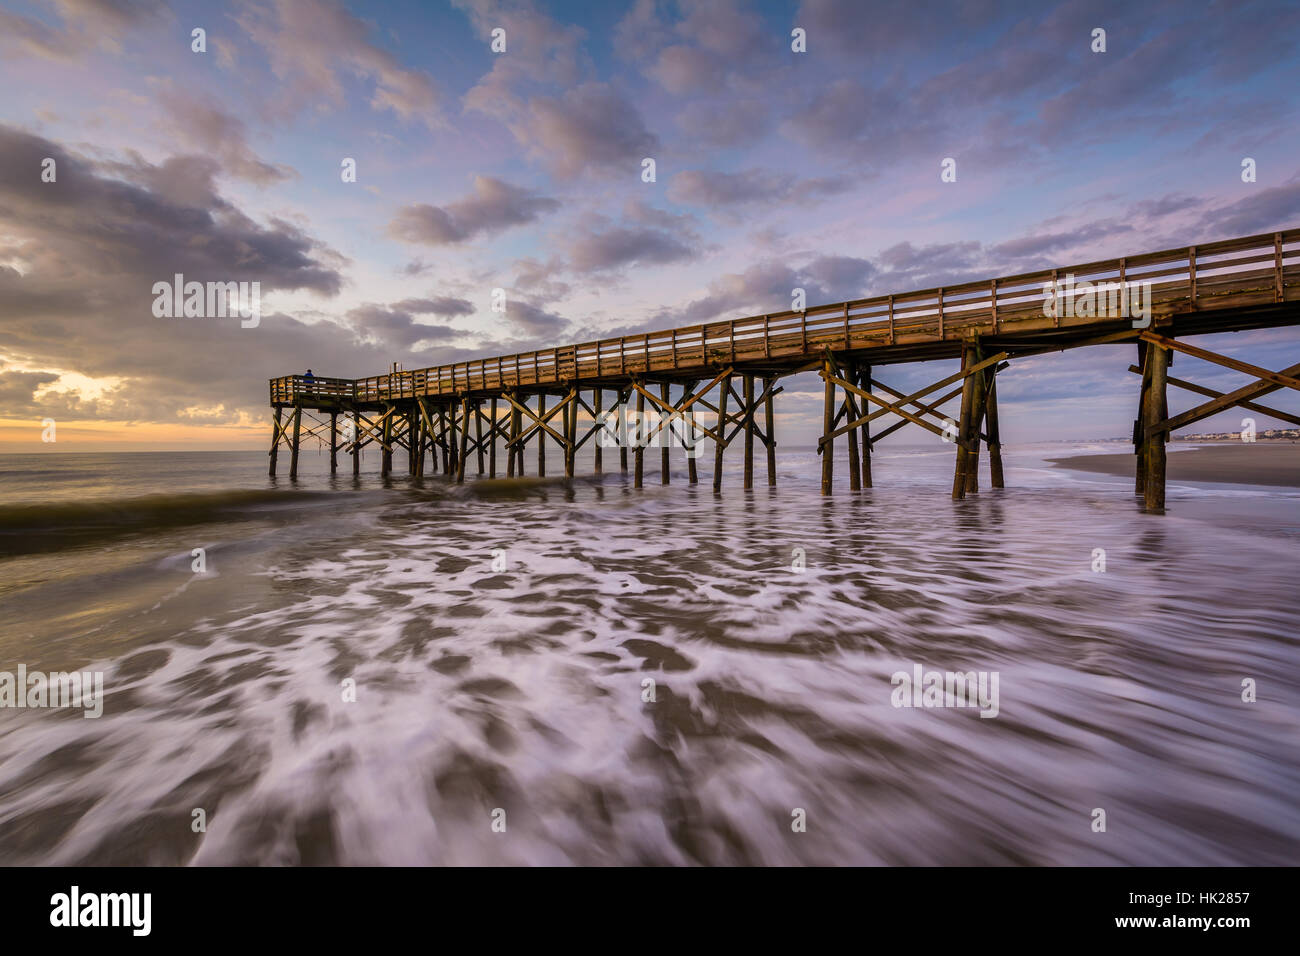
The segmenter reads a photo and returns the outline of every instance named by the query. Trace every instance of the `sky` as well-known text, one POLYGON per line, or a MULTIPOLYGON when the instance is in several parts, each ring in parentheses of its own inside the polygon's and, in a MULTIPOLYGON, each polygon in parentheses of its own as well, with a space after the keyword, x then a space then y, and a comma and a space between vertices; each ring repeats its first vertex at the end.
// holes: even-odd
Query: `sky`
MULTIPOLYGON (((694 0, 615 2, 157 2, 149 0, 0 0, 0 437, 3 452, 266 448, 270 439, 267 379, 301 371, 352 378, 619 335, 788 309, 797 286, 813 304, 949 284, 1300 226, 1300 4, 1292 2, 910 2, 694 0), (155 316, 154 285, 180 272, 188 282, 260 282, 260 320, 155 316), (956 182, 941 182, 943 159, 956 159, 956 182), (492 290, 505 289, 506 312, 492 312, 492 290), (56 442, 41 442, 46 418, 57 422, 56 442), (1255 160, 1255 182, 1241 179, 1245 157, 1255 160), (792 50, 793 30, 804 30, 806 52, 792 50), (1105 52, 1093 52, 1095 29, 1105 30, 1105 52)), ((1132 345, 1021 359, 998 378, 1004 441, 1080 440, 1128 435, 1138 402, 1132 345)), ((1300 352, 1295 328, 1199 338, 1198 344, 1276 370, 1300 352)), ((777 404, 779 441, 809 441, 821 420, 820 381, 809 374, 789 380, 777 404)), ((1241 374, 1180 356, 1173 373, 1224 391, 1249 381, 1241 374)), ((919 387, 952 371, 954 362, 880 370, 894 388, 919 387)), ((1239 409, 1199 423, 1197 431, 1238 429, 1239 409)), ((1173 412, 1203 399, 1171 390, 1173 412)), ((1265 401, 1294 412, 1300 401, 1278 393, 1265 401)), ((930 438, 909 427, 899 440, 930 438)))

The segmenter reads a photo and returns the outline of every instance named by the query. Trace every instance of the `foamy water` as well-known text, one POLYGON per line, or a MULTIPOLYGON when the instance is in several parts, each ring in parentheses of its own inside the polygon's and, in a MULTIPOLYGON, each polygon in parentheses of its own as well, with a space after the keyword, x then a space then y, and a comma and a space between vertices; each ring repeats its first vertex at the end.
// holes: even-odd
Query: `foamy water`
MULTIPOLYGON (((1141 515, 1127 480, 1071 473, 1042 463, 1062 448, 1009 449, 1008 489, 950 502, 951 449, 878 455, 875 488, 850 494, 841 462, 836 497, 820 497, 815 455, 783 453, 779 487, 744 493, 730 470, 722 498, 713 496, 703 461, 700 486, 658 485, 658 455, 648 455, 644 490, 616 471, 602 478, 424 486, 308 476, 298 494, 281 478, 274 495, 203 504, 203 520, 132 527, 126 506, 111 505, 129 532, 6 557, 1 667, 102 668, 108 696, 99 721, 68 711, 0 710, 0 863, 527 863, 1135 864, 1294 863, 1300 846, 1296 560, 1300 499, 1293 491, 1170 485, 1170 515, 1141 515), (976 710, 894 708, 892 673, 924 669, 999 673, 999 716, 983 720, 976 710), (190 548, 207 548, 207 574, 192 573, 190 548), (1241 679, 1257 680, 1259 701, 1243 703, 1241 679), (1092 832, 1094 808, 1106 810, 1107 832, 1092 832), (196 807, 207 814, 206 834, 190 828, 196 807), (806 833, 791 830, 796 809, 806 814, 806 833), (1106 572, 1093 571, 1096 548, 1105 549, 1106 572)), ((257 491, 264 458, 228 456, 225 485, 257 491)))

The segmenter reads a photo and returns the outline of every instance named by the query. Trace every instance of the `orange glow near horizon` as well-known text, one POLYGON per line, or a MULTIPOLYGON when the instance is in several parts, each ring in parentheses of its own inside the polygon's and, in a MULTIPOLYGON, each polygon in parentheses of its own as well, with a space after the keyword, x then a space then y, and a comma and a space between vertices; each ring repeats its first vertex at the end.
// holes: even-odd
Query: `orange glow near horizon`
POLYGON ((84 420, 56 420, 53 443, 42 440, 45 428, 40 419, 22 419, 0 418, 0 451, 7 453, 107 452, 118 451, 221 450, 257 449, 269 447, 270 424, 189 425, 166 423, 139 423, 84 420))

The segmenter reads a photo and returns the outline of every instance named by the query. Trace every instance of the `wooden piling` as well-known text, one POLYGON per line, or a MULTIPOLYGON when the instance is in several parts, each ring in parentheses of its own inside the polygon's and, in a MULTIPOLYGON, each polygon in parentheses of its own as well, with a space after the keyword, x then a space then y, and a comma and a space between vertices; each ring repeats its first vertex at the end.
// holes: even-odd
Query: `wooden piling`
POLYGON ((453 472, 451 461, 450 440, 448 418, 448 406, 443 402, 438 408, 439 434, 438 444, 442 453, 443 473, 450 477, 453 472))
MULTIPOLYGON (((974 376, 966 375, 963 380, 961 404, 956 439, 956 455, 952 496, 954 500, 964 499, 966 492, 966 467, 968 452, 967 444, 974 398, 974 376)), ((962 370, 966 371, 974 362, 974 351, 965 344, 962 349, 962 370)))
POLYGON ((412 477, 416 476, 419 469, 419 446, 416 438, 418 430, 418 409, 413 405, 403 416, 406 422, 406 439, 408 455, 408 475, 412 477))
POLYGON ((353 475, 354 479, 359 477, 360 467, 360 444, 361 440, 360 419, 360 412, 354 409, 353 414, 353 443, 352 441, 353 475))
POLYGON ((828 358, 823 362, 824 394, 824 427, 823 436, 825 440, 821 446, 822 463, 821 476, 821 495, 831 496, 833 488, 833 464, 834 444, 832 436, 834 430, 835 412, 834 404, 836 387, 832 380, 833 368, 832 361, 828 358))
POLYGON ((627 444, 628 440, 627 415, 626 403, 630 395, 630 391, 620 390, 616 406, 620 419, 617 428, 620 446, 620 468, 622 473, 627 473, 629 469, 627 444))
MULTIPOLYGON (((688 410, 683 416, 681 423, 681 432, 686 449, 688 476, 688 484, 695 486, 698 482, 698 470, 697 466, 698 450, 698 438, 695 423, 695 414, 694 410, 688 410)), ((685 385, 684 396, 692 395, 699 382, 693 381, 685 385)))
POLYGON ((273 442, 269 454, 269 477, 275 477, 278 457, 278 448, 280 443, 281 435, 282 407, 277 405, 274 409, 273 442))
MULTIPOLYGON (((861 472, 857 428, 853 427, 846 434, 847 442, 850 491, 861 491, 861 472)), ((847 417, 849 421, 854 421, 858 418, 856 397, 846 389, 844 403, 847 417)), ((857 372, 856 363, 846 362, 843 376, 844 380, 857 385, 857 372)))
MULTIPOLYGON (((666 485, 670 484, 671 442, 672 427, 670 422, 665 428, 658 431, 658 436, 661 447, 661 484, 666 485)), ((661 383, 661 398, 665 405, 671 405, 670 398, 671 392, 669 383, 661 383)))
POLYGON ((727 418, 726 411, 730 389, 731 375, 727 374, 721 381, 719 387, 718 412, 718 419, 716 427, 715 456, 713 475, 713 491, 720 494, 722 486, 722 472, 727 430, 727 418))
MULTIPOLYGON (((861 470, 861 484, 864 489, 873 487, 872 466, 872 442, 870 432, 870 423, 865 423, 860 426, 861 452, 860 466, 861 470)), ((865 364, 858 364, 858 385, 866 392, 872 392, 872 366, 865 364)), ((862 403, 862 410, 865 414, 870 411, 869 402, 864 399, 862 403)))
POLYGON ((465 477, 466 461, 468 453, 468 441, 469 425, 468 420, 470 403, 467 396, 461 399, 461 413, 459 433, 459 449, 457 457, 457 483, 463 483, 465 477))
POLYGON ((295 407, 291 452, 290 479, 296 479, 297 475, 300 447, 300 430, 302 411, 302 407, 299 405, 295 407))
MULTIPOLYGON (((984 375, 982 371, 973 375, 971 425, 969 439, 971 443, 966 460, 966 494, 978 493, 978 477, 981 437, 983 423, 985 392, 984 375)), ((982 357, 977 345, 974 351, 974 358, 977 363, 982 357)))
POLYGON ((330 470, 331 476, 337 472, 337 452, 338 444, 337 440, 338 436, 337 425, 338 411, 332 411, 330 415, 330 470))
POLYGON ((473 404, 473 411, 475 423, 477 462, 477 472, 481 477, 485 471, 485 451, 483 441, 483 421, 482 404, 480 400, 475 400, 473 404))
POLYGON ((489 478, 496 478, 497 460, 498 403, 498 398, 494 395, 490 401, 490 425, 489 432, 490 436, 489 457, 489 478))
POLYGON ((765 433, 767 437, 766 448, 768 485, 776 486, 776 445, 774 429, 774 411, 772 391, 775 385, 776 377, 764 378, 765 406, 765 433))
POLYGON ((985 402, 985 416, 990 468, 990 483, 992 488, 999 489, 1004 488, 1004 476, 1001 449, 996 387, 997 365, 989 367, 987 374, 987 392, 985 402))
POLYGON ((1165 510, 1166 472, 1166 450, 1167 432, 1157 432, 1153 434, 1148 430, 1167 419, 1167 371, 1170 353, 1167 349, 1152 345, 1148 350, 1147 361, 1151 370, 1151 383, 1147 393, 1144 420, 1147 441, 1144 498, 1144 505, 1147 511, 1159 513, 1165 510))
POLYGON ((1138 365, 1142 372, 1142 376, 1139 394, 1138 415, 1133 427, 1133 441, 1136 458, 1135 467, 1135 480, 1134 493, 1138 496, 1144 496, 1146 484, 1147 453, 1149 441, 1145 433, 1147 403, 1151 388, 1152 376, 1152 368, 1148 360, 1151 351, 1155 350, 1155 346, 1151 346, 1145 341, 1139 341, 1137 345, 1138 353, 1138 365))
POLYGON ((752 490, 753 482, 754 405, 754 375, 744 375, 742 385, 745 408, 743 421, 744 435, 744 470, 743 489, 752 490))
POLYGON ((522 464, 523 460, 522 449, 516 444, 521 434, 522 414, 515 405, 521 402, 521 395, 517 389, 511 393, 513 400, 510 411, 509 440, 507 446, 507 477, 514 477, 523 475, 522 464))
POLYGON ((571 386, 564 412, 565 460, 565 472, 566 478, 573 478, 575 474, 576 447, 577 439, 578 388, 576 384, 571 386))
MULTIPOLYGON (((601 474, 603 470, 603 442, 606 438, 602 428, 594 437, 595 442, 594 455, 594 474, 601 474)), ((595 426, 599 428, 602 421, 602 389, 596 387, 593 391, 593 410, 595 417, 595 426)))
POLYGON ((423 400, 417 397, 413 413, 414 437, 413 453, 415 457, 415 478, 420 479, 424 478, 425 468, 425 447, 426 441, 425 418, 423 400))
POLYGON ((423 443, 422 448, 422 459, 427 453, 428 461, 428 469, 427 474, 433 475, 438 473, 439 468, 435 432, 435 419, 434 414, 428 403, 427 399, 421 399, 421 418, 423 443))
MULTIPOLYGON (((536 435, 538 458, 538 477, 545 477, 545 456, 546 434, 545 429, 537 428, 536 435)), ((545 417, 546 401, 546 392, 538 392, 538 419, 542 421, 545 417)))
POLYGON ((392 406, 385 406, 382 417, 382 427, 381 436, 382 444, 381 467, 381 476, 386 478, 390 475, 392 466, 392 422, 393 410, 392 406))
POLYGON ((644 440, 644 436, 646 432, 645 421, 645 396, 643 391, 637 390, 637 414, 636 441, 634 447, 634 488, 643 488, 644 440))

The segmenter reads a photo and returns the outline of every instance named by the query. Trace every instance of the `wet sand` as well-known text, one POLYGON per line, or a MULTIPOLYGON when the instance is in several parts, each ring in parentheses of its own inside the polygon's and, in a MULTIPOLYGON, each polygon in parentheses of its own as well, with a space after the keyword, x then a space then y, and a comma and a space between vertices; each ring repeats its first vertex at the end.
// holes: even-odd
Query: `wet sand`
MULTIPOLYGON (((1168 457, 1167 478, 1171 481, 1182 481, 1300 487, 1300 444, 1285 442, 1272 443, 1227 443, 1183 449, 1171 445, 1168 457)), ((1130 451, 1116 454, 1085 455, 1048 459, 1051 463, 1071 470, 1134 478, 1136 456, 1130 451)))

